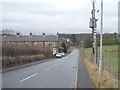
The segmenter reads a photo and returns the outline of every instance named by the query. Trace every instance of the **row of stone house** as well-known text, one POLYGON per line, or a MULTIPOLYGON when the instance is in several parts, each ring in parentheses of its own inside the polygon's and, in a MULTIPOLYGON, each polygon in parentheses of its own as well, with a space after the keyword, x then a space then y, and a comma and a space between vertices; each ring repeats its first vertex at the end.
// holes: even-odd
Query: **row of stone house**
POLYGON ((5 46, 25 46, 23 47, 31 46, 35 46, 43 48, 57 48, 59 45, 58 35, 11 35, 9 36, 2 36, 1 40, 0 45, 5 46))

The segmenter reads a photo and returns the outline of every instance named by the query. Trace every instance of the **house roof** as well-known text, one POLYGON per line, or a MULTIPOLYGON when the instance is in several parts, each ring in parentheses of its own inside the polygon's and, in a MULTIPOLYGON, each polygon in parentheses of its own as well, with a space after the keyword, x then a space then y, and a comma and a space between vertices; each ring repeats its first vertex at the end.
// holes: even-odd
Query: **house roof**
POLYGON ((33 36, 28 35, 24 36, 8 36, 4 37, 4 35, 0 41, 2 40, 3 42, 8 41, 14 41, 18 42, 23 41, 42 41, 40 42, 44 41, 49 42, 53 41, 57 42, 58 40, 58 36, 56 35, 37 35, 33 36))

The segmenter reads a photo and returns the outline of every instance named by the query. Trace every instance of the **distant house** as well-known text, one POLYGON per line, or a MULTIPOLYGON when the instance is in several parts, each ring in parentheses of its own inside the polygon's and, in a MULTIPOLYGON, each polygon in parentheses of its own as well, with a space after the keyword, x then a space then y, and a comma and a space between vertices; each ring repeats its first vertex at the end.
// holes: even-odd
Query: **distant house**
POLYGON ((58 36, 56 35, 35 35, 29 34, 31 35, 16 35, 6 36, 2 36, 2 37, 1 41, 3 46, 25 46, 23 47, 32 46, 44 48, 57 48, 58 47, 59 39, 58 41, 58 36))

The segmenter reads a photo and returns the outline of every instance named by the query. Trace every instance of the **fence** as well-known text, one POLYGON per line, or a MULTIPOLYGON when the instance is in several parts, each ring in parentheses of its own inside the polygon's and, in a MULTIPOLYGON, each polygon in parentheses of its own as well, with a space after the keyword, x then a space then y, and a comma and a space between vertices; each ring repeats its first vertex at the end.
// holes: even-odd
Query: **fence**
MULTIPOLYGON (((111 52, 110 54, 109 51, 105 51, 103 52, 104 54, 103 54, 103 70, 107 70, 109 72, 109 75, 111 73, 114 74, 116 78, 118 78, 118 58, 116 54, 115 56, 111 54, 114 54, 111 52), (113 56, 114 56, 114 57, 113 56), (116 56, 116 57, 115 57, 116 56)), ((84 57, 88 58, 88 60, 90 60, 92 63, 95 63, 95 55, 91 53, 93 53, 88 51, 88 50, 81 51, 84 53, 84 57)), ((98 51, 98 65, 99 65, 100 56, 98 51)), ((116 53, 117 54, 117 53, 116 53)))
MULTIPOLYGON (((115 78, 118 78, 118 50, 117 49, 115 50, 104 50, 103 53, 103 70, 107 70, 109 73, 110 75, 110 73, 113 74, 114 74, 115 78)), ((81 48, 81 53, 82 59, 86 58, 91 61, 91 62, 95 64, 95 56, 96 55, 92 54, 92 49, 91 48, 87 49, 89 48, 81 48)), ((96 65, 99 65, 100 56, 98 51, 98 64, 96 65)))
POLYGON ((99 71, 98 64, 95 63, 95 59, 94 55, 90 52, 88 52, 92 50, 85 49, 81 50, 83 49, 80 49, 81 53, 81 56, 84 61, 84 63, 89 74, 90 79, 91 79, 94 86, 94 87, 99 88, 118 88, 118 84, 119 86, 118 82, 118 78, 114 76, 116 75, 114 74, 113 76, 112 67, 113 69, 112 63, 113 59, 112 61, 112 56, 108 53, 107 52, 108 57, 107 58, 105 54, 103 55, 104 59, 102 60, 104 60, 103 64, 104 62, 103 66, 104 68, 102 69, 104 69, 102 74, 102 78, 100 80, 99 76, 98 69, 99 71))

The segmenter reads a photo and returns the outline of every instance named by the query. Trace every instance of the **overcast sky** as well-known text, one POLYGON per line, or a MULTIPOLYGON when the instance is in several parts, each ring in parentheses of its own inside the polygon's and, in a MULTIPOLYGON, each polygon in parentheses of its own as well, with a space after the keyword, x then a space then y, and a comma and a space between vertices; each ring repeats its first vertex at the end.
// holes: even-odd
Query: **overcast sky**
MULTIPOLYGON (((23 34, 29 34, 29 32, 32 32, 34 34, 41 34, 44 32, 47 34, 56 34, 57 32, 62 33, 91 33, 91 29, 89 27, 89 20, 91 16, 92 4, 92 0, 10 0, 2 0, 1 6, 2 18, 2 29, 12 29, 16 32, 20 32, 23 34)), ((103 0, 104 2, 104 32, 110 33, 111 32, 118 32, 118 1, 120 0, 103 0)), ((100 12, 98 13, 96 13, 96 18, 99 18, 97 30, 99 33, 100 29, 100 12)), ((99 8, 100 10, 100 0, 96 0, 96 12, 99 8)))

